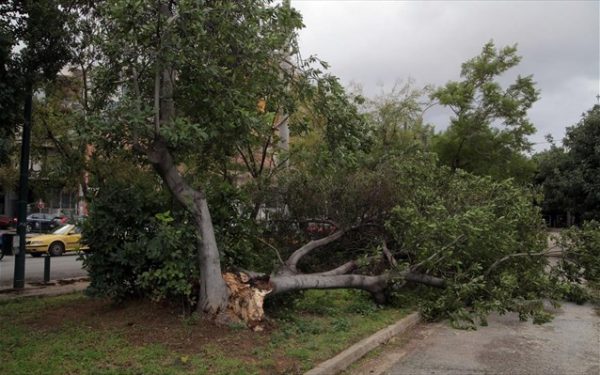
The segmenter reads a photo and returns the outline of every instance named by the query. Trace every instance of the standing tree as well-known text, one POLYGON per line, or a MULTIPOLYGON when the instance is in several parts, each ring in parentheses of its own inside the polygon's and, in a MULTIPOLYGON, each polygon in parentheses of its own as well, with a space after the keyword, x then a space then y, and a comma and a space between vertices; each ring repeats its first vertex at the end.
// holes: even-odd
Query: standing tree
MULTIPOLYGON (((26 216, 28 189, 29 145, 30 141, 33 93, 37 85, 44 80, 51 80, 70 58, 69 50, 70 34, 66 32, 64 25, 67 21, 69 12, 59 0, 44 1, 22 0, 11 0, 0 5, 0 22, 3 41, 2 52, 2 75, 9 78, 8 84, 13 86, 9 87, 9 95, 0 95, 0 101, 19 105, 6 109, 10 112, 21 109, 19 101, 9 98, 13 95, 22 100, 23 112, 19 187, 18 216, 19 249, 25 249, 26 216), (5 42, 8 35, 8 43, 5 42), (18 46, 23 48, 13 48, 18 46)), ((20 250, 15 259, 14 288, 23 288, 25 272, 25 252, 20 250)), ((10 115, 1 120, 6 121, 14 121, 18 116, 10 115)), ((3 128, 17 125, 3 123, 3 128)))
POLYGON ((600 105, 596 105, 586 113, 578 124, 568 128, 563 143, 563 147, 552 146, 551 149, 537 154, 538 170, 535 181, 542 186, 544 197, 542 204, 545 213, 552 215, 561 214, 567 216, 566 224, 570 225, 575 222, 579 223, 583 221, 600 219, 600 198, 598 186, 600 185, 600 152, 598 148, 600 141, 600 105))
POLYGON ((532 76, 518 76, 514 83, 504 90, 497 81, 498 77, 518 64, 522 58, 516 54, 516 46, 506 47, 498 50, 491 41, 484 46, 481 54, 463 64, 461 74, 462 80, 450 82, 432 94, 432 98, 452 110, 454 116, 448 129, 436 137, 434 147, 442 163, 451 166, 453 170, 461 169, 481 175, 489 175, 496 178, 514 177, 521 181, 529 181, 533 172, 532 163, 521 153, 530 149, 530 144, 526 137, 534 133, 535 129, 527 117, 527 111, 538 98, 539 94, 535 88, 532 76))
POLYGON ((104 110, 93 130, 101 138, 110 133, 104 145, 130 147, 151 164, 178 202, 192 214, 197 235, 197 252, 200 274, 199 309, 213 315, 224 313, 228 303, 228 290, 222 275, 219 253, 206 194, 206 176, 214 165, 220 165, 223 159, 235 155, 240 146, 244 146, 261 126, 266 115, 257 110, 257 104, 262 98, 275 113, 280 108, 289 113, 292 109, 292 94, 299 92, 289 87, 306 86, 306 75, 290 74, 283 66, 289 64, 287 40, 301 24, 299 13, 284 6, 269 6, 270 1, 207 2, 185 1, 139 1, 116 0, 99 3, 96 11, 99 33, 101 58, 96 72, 94 100, 104 101, 104 110), (187 168, 178 168, 183 162, 187 168), (189 175, 196 176, 195 182, 189 175))

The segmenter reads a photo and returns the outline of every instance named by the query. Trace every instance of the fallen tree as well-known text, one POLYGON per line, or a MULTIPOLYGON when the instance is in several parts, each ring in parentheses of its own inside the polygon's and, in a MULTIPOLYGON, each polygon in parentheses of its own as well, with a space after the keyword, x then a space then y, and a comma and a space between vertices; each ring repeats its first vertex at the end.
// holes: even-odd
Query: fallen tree
MULTIPOLYGON (((270 296, 310 288, 353 288, 368 291, 379 304, 395 288, 423 285, 421 310, 426 317, 451 317, 454 321, 470 323, 492 311, 518 310, 524 317, 545 318, 540 300, 557 297, 557 279, 546 273, 543 252, 546 242, 542 221, 527 192, 510 181, 499 182, 438 166, 434 156, 420 149, 378 142, 335 80, 303 64, 291 73, 286 68, 289 42, 302 20, 294 10, 265 1, 208 2, 111 0, 97 3, 89 10, 98 50, 93 89, 96 115, 90 117, 83 132, 96 147, 90 166, 94 173, 91 184, 98 193, 90 198, 90 216, 83 233, 93 252, 84 262, 92 278, 89 293, 123 299, 137 296, 176 301, 218 320, 240 319, 257 328, 263 317, 262 301, 270 296), (266 142, 259 162, 253 153, 257 133, 273 135, 276 113, 301 113, 316 102, 323 107, 311 120, 312 141, 297 145, 296 155, 275 155, 266 142), (279 175, 270 205, 280 213, 265 221, 255 221, 257 202, 248 191, 240 165, 263 167, 268 157, 274 166, 278 157, 291 162, 287 172, 279 175), (300 223, 330 223, 331 232, 308 241, 300 223), (236 267, 253 270, 231 273, 236 267)), ((309 115, 289 121, 300 135, 309 115)))

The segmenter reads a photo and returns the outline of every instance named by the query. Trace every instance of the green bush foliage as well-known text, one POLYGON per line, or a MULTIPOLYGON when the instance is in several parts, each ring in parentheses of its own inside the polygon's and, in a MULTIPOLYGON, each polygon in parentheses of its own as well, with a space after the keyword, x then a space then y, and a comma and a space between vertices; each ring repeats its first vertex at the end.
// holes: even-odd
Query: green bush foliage
MULTIPOLYGON (((90 214, 84 225, 84 237, 91 250, 84 260, 84 264, 91 277, 91 285, 88 291, 90 295, 106 296, 118 301, 134 297, 146 297, 158 301, 166 300, 192 306, 196 302, 199 272, 196 233, 192 216, 173 200, 153 173, 130 162, 122 160, 117 162, 103 162, 102 171, 97 172, 106 178, 99 178, 93 183, 99 187, 96 194, 91 197, 90 214)), ((211 179, 207 193, 213 209, 211 213, 225 269, 237 267, 269 272, 273 265, 274 253, 259 242, 261 230, 244 212, 247 200, 242 191, 223 180, 211 179)))
POLYGON ((189 229, 186 216, 183 212, 174 213, 170 211, 170 201, 167 194, 162 191, 153 176, 137 169, 132 169, 132 178, 113 177, 102 184, 97 195, 91 201, 89 217, 85 223, 83 235, 91 250, 84 260, 84 264, 90 275, 92 281, 87 293, 92 295, 107 296, 119 301, 127 298, 147 296, 156 300, 182 298, 189 303, 194 302, 193 285, 198 272, 195 260, 195 233, 189 229))
POLYGON ((560 266, 564 272, 565 277, 569 280, 579 284, 585 282, 600 283, 600 222, 596 221, 584 222, 581 227, 572 227, 561 232, 559 245, 563 250, 563 256, 561 259, 560 266))
POLYGON ((541 301, 560 298, 558 279, 544 272, 548 261, 541 254, 546 250, 546 231, 538 209, 533 206, 530 192, 510 180, 499 181, 438 165, 433 155, 420 151, 381 150, 358 156, 354 164, 334 163, 315 163, 316 167, 290 172, 287 191, 290 213, 300 218, 319 218, 330 219, 342 227, 359 226, 358 230, 308 258, 303 265, 305 272, 322 271, 324 263, 332 266, 353 259, 366 259, 360 273, 378 274, 389 268, 381 254, 380 240, 385 239, 399 263, 398 270, 410 269, 446 280, 446 286, 443 290, 423 286, 420 295, 421 312, 429 319, 448 317, 459 327, 468 328, 478 321, 485 324, 485 316, 490 312, 518 311, 523 319, 532 318, 537 322, 548 320, 541 301))

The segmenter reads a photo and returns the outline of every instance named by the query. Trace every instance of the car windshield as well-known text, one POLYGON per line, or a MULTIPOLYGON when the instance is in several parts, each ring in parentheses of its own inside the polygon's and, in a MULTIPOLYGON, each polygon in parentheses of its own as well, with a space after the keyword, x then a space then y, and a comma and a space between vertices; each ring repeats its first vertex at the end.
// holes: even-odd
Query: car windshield
POLYGON ((64 235, 68 234, 74 227, 73 225, 64 225, 53 232, 53 234, 64 235))

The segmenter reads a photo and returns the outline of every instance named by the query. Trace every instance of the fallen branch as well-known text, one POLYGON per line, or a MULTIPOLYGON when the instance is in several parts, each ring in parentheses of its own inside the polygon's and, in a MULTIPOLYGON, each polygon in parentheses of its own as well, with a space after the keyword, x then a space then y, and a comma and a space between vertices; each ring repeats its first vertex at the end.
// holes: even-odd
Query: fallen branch
POLYGON ((282 258, 278 249, 266 241, 260 238, 261 237, 256 237, 259 241, 267 246, 273 250, 277 256, 278 259, 281 265, 285 265, 285 263, 282 258))
POLYGON ((516 253, 507 255, 493 263, 486 271, 484 274, 484 277, 487 278, 492 271, 496 268, 502 263, 510 259, 514 258, 527 256, 531 257, 540 256, 548 256, 553 248, 551 248, 542 252, 534 253, 516 253))
POLYGON ((396 268, 398 264, 392 253, 390 251, 385 240, 383 240, 382 243, 382 247, 383 253, 385 256, 387 260, 393 268, 396 268))
POLYGON ((426 259, 420 262, 415 265, 411 266, 411 271, 416 271, 417 269, 425 264, 430 261, 434 259, 440 254, 442 253, 450 247, 457 243, 458 241, 464 237, 464 235, 461 235, 456 238, 450 243, 446 245, 426 259))

